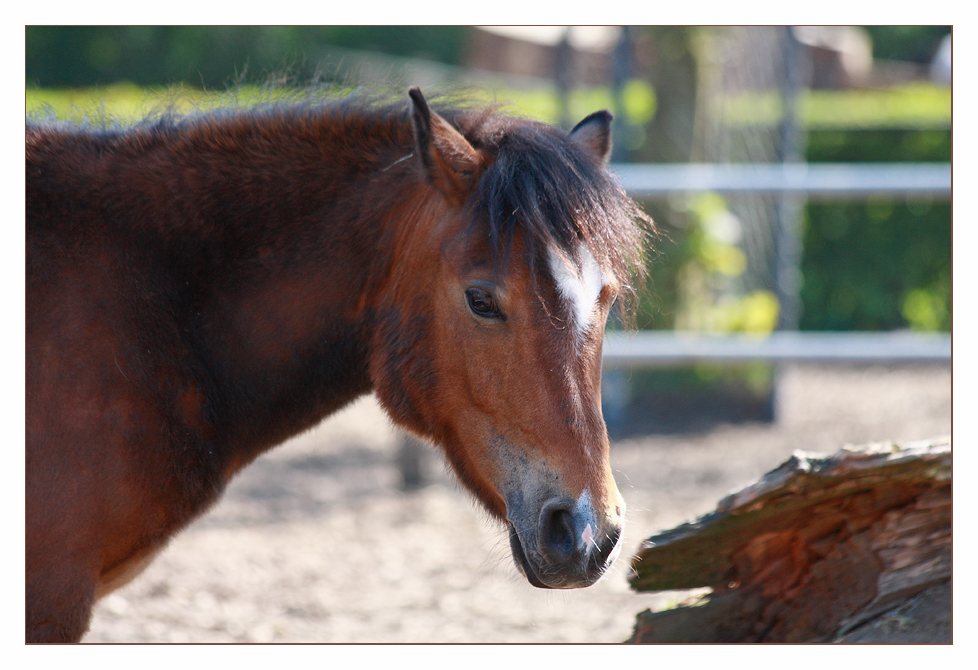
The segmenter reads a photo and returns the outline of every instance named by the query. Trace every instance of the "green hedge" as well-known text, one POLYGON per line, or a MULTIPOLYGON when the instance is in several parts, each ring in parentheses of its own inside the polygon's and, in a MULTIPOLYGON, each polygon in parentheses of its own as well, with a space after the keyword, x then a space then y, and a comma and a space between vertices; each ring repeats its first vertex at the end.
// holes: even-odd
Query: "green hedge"
MULTIPOLYGON (((896 197, 878 197, 863 201, 809 203, 805 209, 801 329, 808 330, 889 330, 909 327, 918 330, 951 330, 951 267, 952 212, 949 200, 911 199, 896 197)), ((816 131, 809 133, 807 159, 812 162, 951 162, 951 130, 922 130, 848 130, 816 131)))
POLYGON ((173 85, 179 82, 219 90, 240 83, 264 83, 285 73, 304 83, 315 76, 330 79, 335 73, 335 65, 320 63, 327 46, 383 52, 394 55, 419 57, 450 64, 460 64, 465 48, 466 30, 465 26, 343 26, 25 26, 26 79, 29 85, 45 87, 87 87, 127 81, 143 86, 173 85))

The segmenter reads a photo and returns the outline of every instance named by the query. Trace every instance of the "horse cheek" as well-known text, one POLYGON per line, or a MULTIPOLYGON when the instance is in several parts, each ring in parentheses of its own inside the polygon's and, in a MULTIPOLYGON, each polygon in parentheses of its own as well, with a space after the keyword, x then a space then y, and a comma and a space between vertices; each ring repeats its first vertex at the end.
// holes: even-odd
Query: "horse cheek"
POLYGON ((433 364, 423 343, 427 337, 429 319, 421 315, 405 316, 398 310, 392 308, 379 319, 373 355, 370 365, 371 375, 377 397, 393 421, 403 427, 421 435, 430 436, 431 431, 422 409, 426 404, 424 396, 427 390, 435 384, 433 364))

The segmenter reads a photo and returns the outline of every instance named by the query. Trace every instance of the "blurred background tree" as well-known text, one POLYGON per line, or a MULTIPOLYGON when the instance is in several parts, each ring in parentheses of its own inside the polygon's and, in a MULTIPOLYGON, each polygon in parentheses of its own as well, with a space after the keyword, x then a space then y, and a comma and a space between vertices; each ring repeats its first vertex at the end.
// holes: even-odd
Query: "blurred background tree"
POLYGON ((874 58, 923 64, 929 63, 934 56, 943 38, 951 33, 951 26, 930 25, 930 26, 864 26, 872 40, 872 52, 874 58))
POLYGON ((123 81, 143 86, 172 85, 178 83, 213 89, 237 83, 242 76, 249 82, 263 83, 270 76, 286 71, 300 80, 316 75, 324 45, 421 58, 457 66, 462 60, 466 28, 454 26, 26 26, 26 77, 28 85, 51 88, 105 85, 123 81))
MULTIPOLYGON (((450 65, 461 65, 464 61, 468 27, 458 26, 26 26, 26 78, 28 85, 43 87, 76 87, 102 85, 125 81, 144 86, 170 85, 181 82, 196 86, 220 87, 246 68, 255 76, 280 70, 284 66, 303 66, 310 75, 317 65, 311 61, 325 45, 427 59, 450 65)), ((930 62, 943 37, 951 33, 951 26, 867 26, 875 58, 918 63, 930 62)), ((699 27, 646 27, 648 34, 662 42, 654 79, 663 87, 668 76, 677 81, 676 87, 688 93, 697 76, 695 35, 699 27)))

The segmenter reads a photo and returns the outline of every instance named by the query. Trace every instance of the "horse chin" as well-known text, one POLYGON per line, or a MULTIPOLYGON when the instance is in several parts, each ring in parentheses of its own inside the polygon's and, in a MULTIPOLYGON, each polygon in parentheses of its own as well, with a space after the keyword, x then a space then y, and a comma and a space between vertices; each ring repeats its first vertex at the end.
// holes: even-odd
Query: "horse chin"
POLYGON ((512 553, 517 566, 524 575, 531 585, 538 588, 547 589, 554 588, 543 583, 536 575, 525 553, 514 525, 509 522, 509 536, 512 553))

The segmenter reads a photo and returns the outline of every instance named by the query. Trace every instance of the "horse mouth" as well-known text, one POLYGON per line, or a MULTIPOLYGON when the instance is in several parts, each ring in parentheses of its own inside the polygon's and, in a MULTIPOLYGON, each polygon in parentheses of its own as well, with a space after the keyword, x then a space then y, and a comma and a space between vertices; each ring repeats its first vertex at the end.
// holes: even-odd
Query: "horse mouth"
POLYGON ((525 553, 514 525, 510 522, 509 527, 509 536, 512 553, 517 565, 531 585, 538 588, 543 588, 547 589, 552 588, 544 583, 538 578, 531 565, 525 553))
POLYGON ((515 564, 532 586, 543 589, 566 589, 587 587, 600 580, 621 549, 620 536, 620 529, 614 529, 604 541, 592 551, 581 554, 577 553, 564 561, 554 562, 546 558, 536 563, 531 561, 525 549, 514 524, 509 522, 509 536, 511 549, 515 564))

